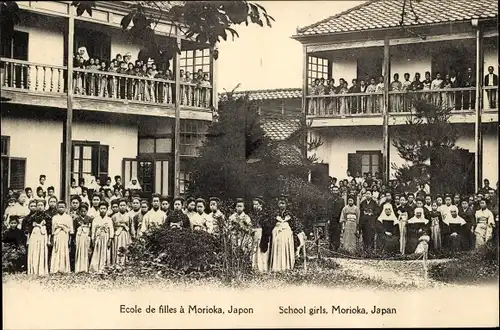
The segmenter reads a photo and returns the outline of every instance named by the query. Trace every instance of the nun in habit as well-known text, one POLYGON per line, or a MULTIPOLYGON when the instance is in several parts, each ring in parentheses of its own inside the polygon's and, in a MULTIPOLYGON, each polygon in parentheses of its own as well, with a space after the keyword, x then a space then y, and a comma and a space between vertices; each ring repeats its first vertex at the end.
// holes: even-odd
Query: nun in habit
POLYGON ((407 227, 407 243, 406 250, 411 254, 420 254, 428 252, 428 244, 430 240, 430 224, 429 220, 425 219, 424 214, 423 208, 416 208, 414 216, 408 220, 407 227))
POLYGON ((377 236, 376 242, 377 248, 379 252, 383 252, 391 254, 397 253, 399 245, 399 240, 398 233, 399 231, 398 220, 396 216, 393 211, 392 205, 388 203, 383 205, 383 210, 378 218, 379 226, 379 230, 377 236))

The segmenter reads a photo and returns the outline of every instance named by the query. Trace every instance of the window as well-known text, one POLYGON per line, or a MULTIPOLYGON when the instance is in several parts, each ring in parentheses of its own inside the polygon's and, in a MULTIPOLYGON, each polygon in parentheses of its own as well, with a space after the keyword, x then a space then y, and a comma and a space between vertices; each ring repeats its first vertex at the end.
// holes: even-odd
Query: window
POLYGON ((379 151, 358 151, 355 153, 348 153, 348 169, 352 175, 356 175, 356 173, 360 173, 361 175, 364 173, 369 172, 373 175, 381 172, 382 166, 382 153, 379 151))
POLYGON ((98 58, 107 61, 111 60, 111 37, 108 35, 99 31, 76 27, 74 35, 74 47, 73 54, 75 54, 79 47, 86 47, 88 53, 91 58, 98 58))
POLYGON ((165 153, 172 153, 172 138, 168 137, 162 137, 158 138, 150 137, 140 137, 139 140, 139 154, 165 153))
POLYGON ((108 175, 109 151, 109 146, 99 144, 99 142, 73 142, 71 173, 73 178, 78 181, 83 178, 87 184, 90 182, 90 177, 93 176, 100 178, 101 182, 105 182, 108 175))
POLYGON ((308 56, 308 70, 307 74, 308 80, 308 85, 311 85, 315 78, 321 78, 328 79, 328 66, 329 68, 328 60, 326 59, 316 57, 308 56))
POLYGON ((10 167, 9 186, 16 190, 22 190, 26 187, 25 183, 26 169, 26 159, 22 158, 10 158, 10 164, 9 169, 10 167))
POLYGON ((181 194, 185 194, 188 190, 189 186, 189 180, 190 174, 183 171, 180 171, 180 183, 179 187, 180 191, 181 194))
POLYGON ((180 156, 198 156, 198 149, 203 143, 208 127, 208 123, 203 121, 191 120, 181 120, 180 131, 180 156))
POLYGON ((6 136, 1 136, 1 156, 9 156, 9 149, 10 141, 10 137, 6 136))
POLYGON ((180 69, 184 70, 185 72, 189 72, 193 75, 195 73, 200 69, 202 69, 204 73, 211 73, 210 66, 210 49, 203 49, 201 50, 192 50, 182 51, 180 57, 180 69))
POLYGON ((25 32, 18 31, 14 31, 13 37, 10 41, 6 38, 2 39, 1 57, 4 57, 14 59, 28 61, 28 46, 29 34, 25 32))

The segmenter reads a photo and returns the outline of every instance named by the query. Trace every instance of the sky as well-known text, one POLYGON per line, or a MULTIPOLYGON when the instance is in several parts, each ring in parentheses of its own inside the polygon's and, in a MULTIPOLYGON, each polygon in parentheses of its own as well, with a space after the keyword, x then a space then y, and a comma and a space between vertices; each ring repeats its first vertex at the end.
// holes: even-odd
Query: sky
POLYGON ((321 20, 363 3, 365 1, 258 1, 275 20, 271 28, 254 25, 245 26, 244 24, 235 28, 240 37, 233 40, 229 38, 219 44, 219 57, 217 61, 217 86, 218 92, 230 91, 240 82, 239 91, 261 89, 286 88, 298 88, 302 86, 302 60, 303 52, 301 43, 291 38, 296 32, 297 27, 303 27, 321 20))

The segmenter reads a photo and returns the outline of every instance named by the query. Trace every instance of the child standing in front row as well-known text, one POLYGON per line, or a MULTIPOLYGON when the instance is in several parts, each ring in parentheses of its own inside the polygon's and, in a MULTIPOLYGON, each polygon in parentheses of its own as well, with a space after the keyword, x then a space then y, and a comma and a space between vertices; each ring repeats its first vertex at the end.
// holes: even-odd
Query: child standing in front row
POLYGON ((70 258, 69 251, 70 237, 74 232, 73 221, 70 215, 66 213, 66 203, 60 200, 57 204, 57 210, 58 214, 53 217, 52 222, 53 246, 50 268, 50 273, 70 273, 70 258))

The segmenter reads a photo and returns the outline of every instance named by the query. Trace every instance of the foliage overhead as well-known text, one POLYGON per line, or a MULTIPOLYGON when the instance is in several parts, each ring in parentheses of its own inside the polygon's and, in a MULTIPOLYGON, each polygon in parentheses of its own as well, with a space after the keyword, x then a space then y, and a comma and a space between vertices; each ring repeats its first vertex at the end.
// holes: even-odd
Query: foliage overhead
MULTIPOLYGON (((122 19, 120 24, 123 30, 127 31, 133 39, 142 43, 143 47, 139 55, 139 59, 146 60, 151 57, 159 64, 166 63, 181 51, 175 37, 175 29, 171 29, 170 33, 171 38, 160 39, 155 33, 156 26, 163 20, 171 22, 189 39, 193 39, 198 47, 204 47, 208 45, 215 49, 217 43, 223 40, 227 41, 229 34, 233 39, 239 36, 234 26, 244 24, 256 24, 262 27, 266 26, 271 27, 274 20, 260 4, 247 1, 129 1, 130 5, 128 14, 122 19)), ((20 9, 15 1, 0 1, 0 7, 2 36, 11 40, 15 25, 20 23, 19 13, 20 9)), ((73 1, 71 5, 75 7, 78 17, 86 13, 92 17, 92 9, 96 7, 96 1, 73 1)), ((214 49, 214 59, 218 58, 218 50, 214 49)))

